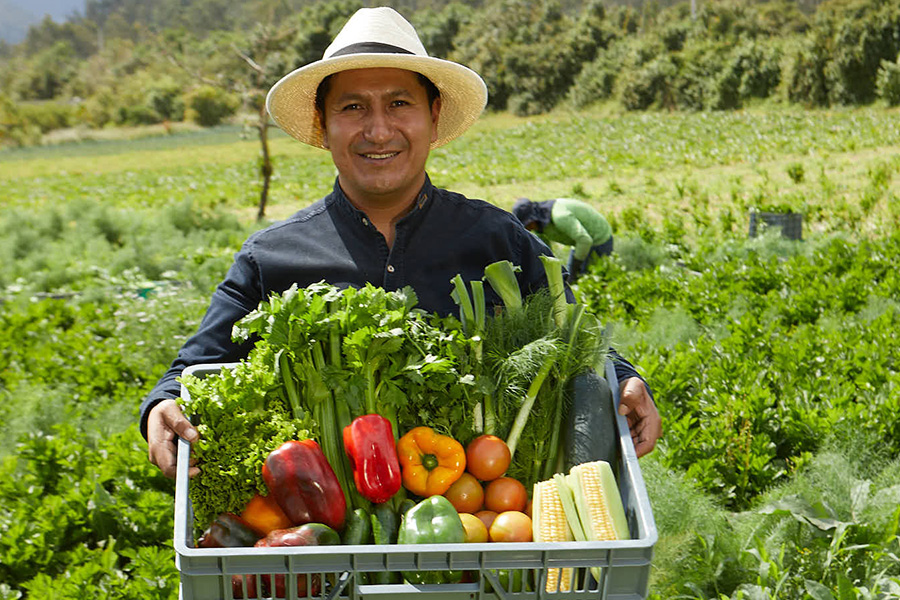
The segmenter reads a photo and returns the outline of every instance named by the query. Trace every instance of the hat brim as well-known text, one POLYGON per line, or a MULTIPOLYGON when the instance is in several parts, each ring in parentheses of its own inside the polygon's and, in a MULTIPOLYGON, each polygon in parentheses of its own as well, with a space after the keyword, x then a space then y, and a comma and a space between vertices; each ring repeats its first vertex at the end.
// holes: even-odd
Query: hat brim
POLYGON ((324 59, 294 70, 276 83, 268 93, 266 103, 268 112, 279 127, 294 138, 313 146, 323 148, 323 133, 316 113, 315 98, 317 88, 325 77, 345 70, 372 68, 399 68, 420 73, 433 82, 440 92, 442 102, 436 137, 430 148, 439 147, 459 136, 476 121, 485 108, 487 100, 487 87, 479 75, 461 64, 433 57, 402 54, 362 53, 324 59))

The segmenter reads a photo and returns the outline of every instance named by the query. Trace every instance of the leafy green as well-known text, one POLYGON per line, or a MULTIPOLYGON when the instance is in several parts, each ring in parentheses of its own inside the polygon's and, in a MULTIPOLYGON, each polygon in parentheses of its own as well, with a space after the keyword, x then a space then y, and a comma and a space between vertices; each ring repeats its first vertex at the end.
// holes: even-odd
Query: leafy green
POLYGON ((402 431, 420 423, 449 430, 451 423, 464 426, 473 420, 466 404, 468 385, 457 370, 465 345, 458 320, 438 318, 416 308, 417 298, 411 287, 389 292, 370 284, 360 288, 339 289, 323 282, 302 288, 295 285, 279 295, 274 295, 234 326, 234 337, 238 340, 258 339, 248 360, 258 360, 274 374, 270 392, 281 397, 296 418, 312 418, 311 427, 347 495, 348 507, 368 507, 368 503, 354 491, 349 463, 341 444, 343 428, 355 417, 369 413, 381 414, 391 421, 395 437, 402 431))
POLYGON ((248 360, 204 378, 191 375, 184 376, 180 379, 189 392, 189 400, 179 400, 183 411, 196 425, 201 438, 191 447, 201 472, 190 481, 189 492, 197 527, 204 528, 223 512, 240 513, 255 493, 267 493, 262 476, 262 466, 268 454, 286 441, 307 439, 310 434, 310 421, 295 418, 287 409, 280 397, 271 393, 276 381, 276 375, 261 358, 267 354, 262 349, 248 360))

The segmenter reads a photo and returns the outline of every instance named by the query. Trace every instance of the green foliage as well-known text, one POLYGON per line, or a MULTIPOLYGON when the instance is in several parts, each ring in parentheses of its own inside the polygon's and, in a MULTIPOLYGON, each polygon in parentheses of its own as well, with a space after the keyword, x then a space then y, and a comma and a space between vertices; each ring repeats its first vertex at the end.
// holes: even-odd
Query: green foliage
POLYGON ((430 55, 446 59, 456 50, 456 39, 461 29, 471 23, 475 15, 475 11, 469 6, 460 2, 455 1, 447 4, 439 10, 424 9, 412 15, 416 29, 424 46, 428 51, 430 55))
POLYGON ((877 301, 894 293, 898 281, 889 273, 890 255, 900 248, 896 235, 879 245, 864 242, 854 246, 839 238, 826 239, 795 254, 769 257, 752 243, 721 246, 717 254, 689 259, 689 270, 630 272, 607 260, 604 277, 622 298, 626 313, 587 285, 579 287, 582 295, 595 311, 628 322, 658 323, 652 316, 659 309, 688 311, 704 333, 699 338, 662 346, 637 341, 635 351, 653 359, 643 363, 658 384, 657 394, 668 399, 663 410, 667 424, 667 466, 684 470, 707 489, 737 508, 746 508, 753 498, 790 474, 835 426, 851 415, 863 434, 877 436, 891 453, 900 453, 897 425, 890 425, 890 386, 896 384, 889 359, 883 369, 861 364, 898 351, 891 332, 900 318, 895 304, 877 301), (635 306, 628 299, 652 293, 654 300, 635 306), (865 408, 858 404, 860 396, 866 396, 865 408), (702 393, 700 406, 693 398, 702 393))
POLYGON ((180 400, 184 414, 197 424, 200 439, 192 448, 192 455, 201 471, 191 482, 190 497, 195 523, 202 532, 217 516, 226 512, 239 514, 256 493, 268 494, 262 475, 262 465, 269 454, 286 441, 307 439, 311 436, 304 421, 293 419, 284 399, 268 394, 277 386, 275 371, 267 361, 246 361, 238 366, 204 378, 185 376, 182 382, 190 393, 190 401, 180 400))
POLYGON ((482 18, 470 20, 460 31, 452 58, 469 65, 481 74, 488 86, 490 106, 500 109, 507 108, 519 116, 547 112, 564 97, 584 63, 593 59, 598 49, 606 43, 609 36, 603 30, 603 8, 597 3, 592 3, 580 20, 574 20, 562 11, 555 0, 528 2, 521 0, 494 0, 485 6, 482 18))
MULTIPOLYGON (((893 104, 893 65, 900 49, 895 33, 900 21, 900 8, 882 0, 833 0, 805 8, 788 0, 748 3, 731 0, 701 3, 695 20, 684 2, 661 9, 652 3, 638 11, 628 5, 608 8, 598 0, 577 4, 555 0, 491 0, 487 2, 452 2, 437 9, 430 1, 395 4, 416 26, 430 54, 462 62, 480 72, 488 86, 490 107, 523 115, 546 113, 568 100, 578 108, 613 99, 629 110, 665 109, 728 110, 743 108, 751 99, 776 99, 809 106, 869 103, 878 96, 893 104)), ((256 97, 286 72, 319 59, 339 28, 361 4, 360 0, 229 3, 218 0, 162 1, 148 5, 134 0, 90 1, 84 14, 59 25, 45 18, 0 66, 0 84, 14 100, 79 100, 78 120, 92 127, 148 124, 187 118, 202 123, 217 123, 235 111, 234 99, 214 98, 210 91, 193 89, 198 75, 242 96, 245 107, 259 106, 256 97), (263 70, 249 68, 238 52, 255 61, 263 70), (170 78, 175 62, 183 71, 180 77, 170 78)), ((21 127, 5 138, 17 144, 37 143, 37 136, 21 127)))
POLYGON ((174 486, 146 461, 144 445, 135 427, 100 440, 65 424, 46 431, 37 431, 22 437, 15 457, 7 457, 0 466, 3 472, 0 497, 0 575, 5 584, 28 591, 32 597, 59 597, 64 587, 75 598, 90 590, 106 589, 107 597, 123 599, 133 597, 169 598, 176 585, 177 577, 171 547, 171 500, 174 486))
POLYGON ((791 482, 771 491, 754 506, 738 513, 727 513, 673 472, 662 470, 656 461, 642 464, 651 489, 659 489, 652 502, 662 542, 658 548, 666 559, 656 561, 651 598, 683 597, 688 598, 805 597, 892 597, 900 591, 900 567, 896 561, 900 490, 896 484, 900 463, 877 454, 878 439, 847 432, 856 440, 838 451, 830 447, 796 474, 791 482))
POLYGON ((836 0, 825 5, 817 15, 815 29, 825 40, 831 50, 826 68, 829 101, 836 104, 857 104, 870 102, 875 99, 877 73, 882 60, 895 60, 900 50, 900 40, 896 33, 900 25, 900 7, 894 3, 875 0, 836 0))
POLYGON ((802 163, 798 162, 794 162, 789 164, 786 170, 787 174, 793 182, 798 184, 803 182, 805 178, 805 170, 802 163))
POLYGON ((220 88, 207 85, 203 85, 189 93, 186 99, 186 104, 188 108, 187 115, 190 119, 202 126, 209 127, 217 125, 237 110, 239 102, 232 96, 220 88))
POLYGON ((896 61, 883 60, 877 74, 876 83, 876 91, 878 96, 890 106, 895 106, 900 105, 900 53, 898 53, 898 57, 896 61))
POLYGON ((27 120, 22 114, 22 109, 5 94, 0 94, 0 147, 7 146, 22 146, 36 143, 40 138, 40 128, 27 120))

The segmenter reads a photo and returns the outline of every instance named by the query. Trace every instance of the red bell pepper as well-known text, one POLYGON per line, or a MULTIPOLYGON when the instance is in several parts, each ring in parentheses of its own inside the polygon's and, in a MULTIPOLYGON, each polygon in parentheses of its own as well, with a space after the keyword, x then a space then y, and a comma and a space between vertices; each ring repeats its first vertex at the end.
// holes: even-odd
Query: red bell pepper
MULTIPOLYGON (((332 529, 320 523, 310 523, 301 526, 273 531, 254 545, 258 547, 278 547, 340 545, 340 536, 332 529)), ((276 573, 273 584, 272 576, 264 574, 259 576, 262 586, 263 597, 286 598, 286 575, 276 573)), ((247 587, 247 598, 258 598, 257 575, 232 575, 232 595, 236 598, 243 598, 243 582, 247 587)), ((311 597, 319 596, 321 592, 321 577, 317 574, 308 575, 301 573, 296 575, 298 599, 307 597, 307 587, 311 597)))
POLYGON ((262 469, 262 475, 270 493, 293 524, 322 523, 338 531, 343 527, 346 510, 346 502, 343 491, 332 468, 318 444, 313 440, 286 442, 267 456, 262 469))
POLYGON ((242 518, 231 513, 220 514, 199 539, 197 545, 202 548, 253 547, 261 537, 249 523, 242 518))
POLYGON ((383 503, 392 497, 401 487, 401 471, 390 421, 379 414, 366 414, 355 419, 343 429, 343 440, 345 449, 350 461, 357 490, 365 498, 375 503, 383 503))

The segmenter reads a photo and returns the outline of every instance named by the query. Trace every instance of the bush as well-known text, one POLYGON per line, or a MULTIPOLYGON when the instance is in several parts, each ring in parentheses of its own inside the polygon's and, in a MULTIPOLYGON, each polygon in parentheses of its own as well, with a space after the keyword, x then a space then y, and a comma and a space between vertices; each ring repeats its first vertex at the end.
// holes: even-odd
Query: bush
POLYGON ((239 101, 225 90, 204 84, 187 95, 186 102, 188 109, 185 116, 200 125, 206 127, 210 127, 220 124, 225 118, 234 114, 239 106, 239 101))
POLYGON ((20 107, 6 95, 0 93, 0 146, 21 146, 36 143, 40 140, 40 130, 34 125, 28 122, 21 114, 20 107))
POLYGON ((620 89, 622 104, 629 110, 644 110, 654 106, 666 108, 673 108, 675 103, 673 86, 673 82, 678 71, 677 66, 669 55, 663 54, 638 69, 629 71, 623 74, 623 81, 620 89))
POLYGON ((898 54, 897 60, 894 62, 883 60, 876 79, 876 88, 878 97, 885 101, 890 106, 896 106, 900 105, 900 54, 898 54))
POLYGON ((185 108, 185 102, 181 96, 182 92, 182 88, 173 81, 168 82, 163 82, 158 85, 151 88, 147 97, 147 106, 155 112, 159 120, 180 121, 184 118, 185 108))
POLYGON ((883 60, 894 60, 900 50, 900 39, 897 34, 900 29, 900 10, 894 2, 869 1, 850 3, 845 6, 839 5, 833 14, 826 11, 822 19, 824 27, 829 34, 831 51, 826 72, 829 84, 829 100, 837 104, 858 104, 870 102, 875 99, 877 73, 883 60))
POLYGON ((45 102, 23 103, 19 104, 19 113, 25 121, 36 126, 42 133, 71 126, 74 120, 77 108, 71 103, 52 101, 45 102))
POLYGON ((595 60, 585 66, 575 80, 569 92, 569 100, 578 108, 586 107, 596 102, 612 97, 617 79, 621 70, 622 62, 621 49, 623 45, 619 44, 599 52, 595 60))
POLYGON ((784 76, 785 92, 789 101, 812 106, 825 106, 828 102, 828 91, 825 73, 828 54, 823 41, 814 37, 804 41, 799 45, 788 52, 784 76))

